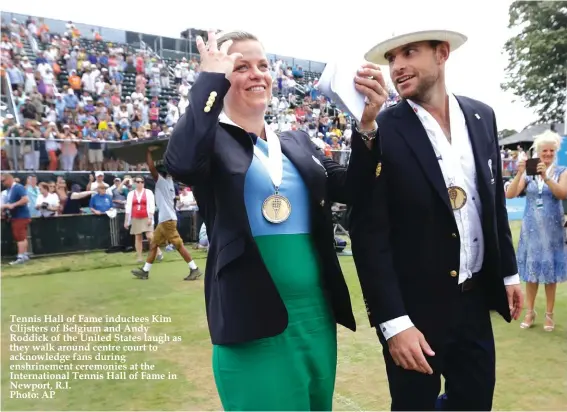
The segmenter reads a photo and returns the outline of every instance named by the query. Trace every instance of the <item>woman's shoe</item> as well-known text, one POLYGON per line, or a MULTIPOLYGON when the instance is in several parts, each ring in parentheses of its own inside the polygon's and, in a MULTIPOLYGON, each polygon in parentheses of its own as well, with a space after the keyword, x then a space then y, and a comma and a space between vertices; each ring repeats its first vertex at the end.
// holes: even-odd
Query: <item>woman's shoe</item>
POLYGON ((532 327, 535 321, 537 314, 535 310, 527 310, 524 320, 519 326, 523 329, 528 329, 532 327))
POLYGON ((553 318, 553 312, 546 312, 545 315, 546 322, 547 321, 551 323, 551 325, 544 325, 543 329, 547 332, 551 332, 554 330, 555 324, 553 318))

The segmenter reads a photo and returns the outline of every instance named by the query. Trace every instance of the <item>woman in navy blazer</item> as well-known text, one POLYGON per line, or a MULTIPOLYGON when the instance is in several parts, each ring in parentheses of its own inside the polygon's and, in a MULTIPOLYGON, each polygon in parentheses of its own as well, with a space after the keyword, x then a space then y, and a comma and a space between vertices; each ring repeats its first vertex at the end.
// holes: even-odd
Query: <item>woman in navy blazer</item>
MULTIPOLYGON (((357 151, 364 159, 352 158, 349 170, 322 155, 305 132, 285 132, 278 136, 265 124, 264 115, 272 92, 272 79, 263 47, 255 36, 244 32, 227 33, 218 40, 210 31, 207 45, 198 37, 197 44, 201 57, 201 73, 191 90, 190 105, 174 129, 165 156, 165 164, 174 178, 192 187, 205 222, 210 243, 205 276, 206 313, 213 346, 213 371, 224 410, 330 410, 332 406, 337 354, 336 327, 338 323, 354 331, 356 327, 347 286, 335 252, 331 208, 332 202, 348 203, 370 185, 377 162, 370 150, 357 151)), ((352 144, 371 146, 376 132, 375 117, 386 97, 378 67, 368 64, 357 86, 368 97, 366 110, 358 130, 353 133, 352 144)))

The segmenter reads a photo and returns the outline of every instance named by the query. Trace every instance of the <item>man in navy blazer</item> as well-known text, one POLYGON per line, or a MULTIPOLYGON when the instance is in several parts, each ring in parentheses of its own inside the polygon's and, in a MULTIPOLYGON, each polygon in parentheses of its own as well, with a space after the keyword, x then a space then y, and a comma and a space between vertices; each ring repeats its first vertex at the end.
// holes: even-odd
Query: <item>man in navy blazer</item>
POLYGON ((495 381, 495 356, 494 341, 489 310, 496 310, 507 322, 519 317, 523 300, 506 209, 495 117, 493 110, 484 103, 449 93, 445 85, 445 63, 452 52, 466 41, 466 36, 454 32, 433 30, 401 35, 378 44, 364 56, 370 62, 390 66, 390 75, 403 101, 382 111, 378 117, 381 154, 370 197, 365 200, 359 199, 352 207, 350 230, 354 257, 371 325, 376 327, 383 349, 392 400, 392 410, 433 410, 440 391, 442 374, 445 378, 445 403, 448 410, 491 410, 495 381))

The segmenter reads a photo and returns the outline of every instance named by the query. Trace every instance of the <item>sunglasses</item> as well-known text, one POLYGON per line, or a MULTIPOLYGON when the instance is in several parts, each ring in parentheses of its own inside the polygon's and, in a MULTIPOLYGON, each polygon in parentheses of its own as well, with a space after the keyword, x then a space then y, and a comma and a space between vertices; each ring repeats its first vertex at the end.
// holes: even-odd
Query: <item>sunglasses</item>
POLYGON ((144 183, 144 181, 142 180, 136 180, 135 183, 144 183))

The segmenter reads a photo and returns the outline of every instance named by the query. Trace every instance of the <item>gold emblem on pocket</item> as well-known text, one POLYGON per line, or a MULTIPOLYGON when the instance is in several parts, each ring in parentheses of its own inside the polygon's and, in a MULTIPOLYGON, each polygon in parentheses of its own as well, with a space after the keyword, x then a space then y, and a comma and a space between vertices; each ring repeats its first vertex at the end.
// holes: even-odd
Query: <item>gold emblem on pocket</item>
POLYGON ((377 165, 376 170, 376 177, 379 177, 381 173, 382 167, 382 165, 380 161, 377 165))

